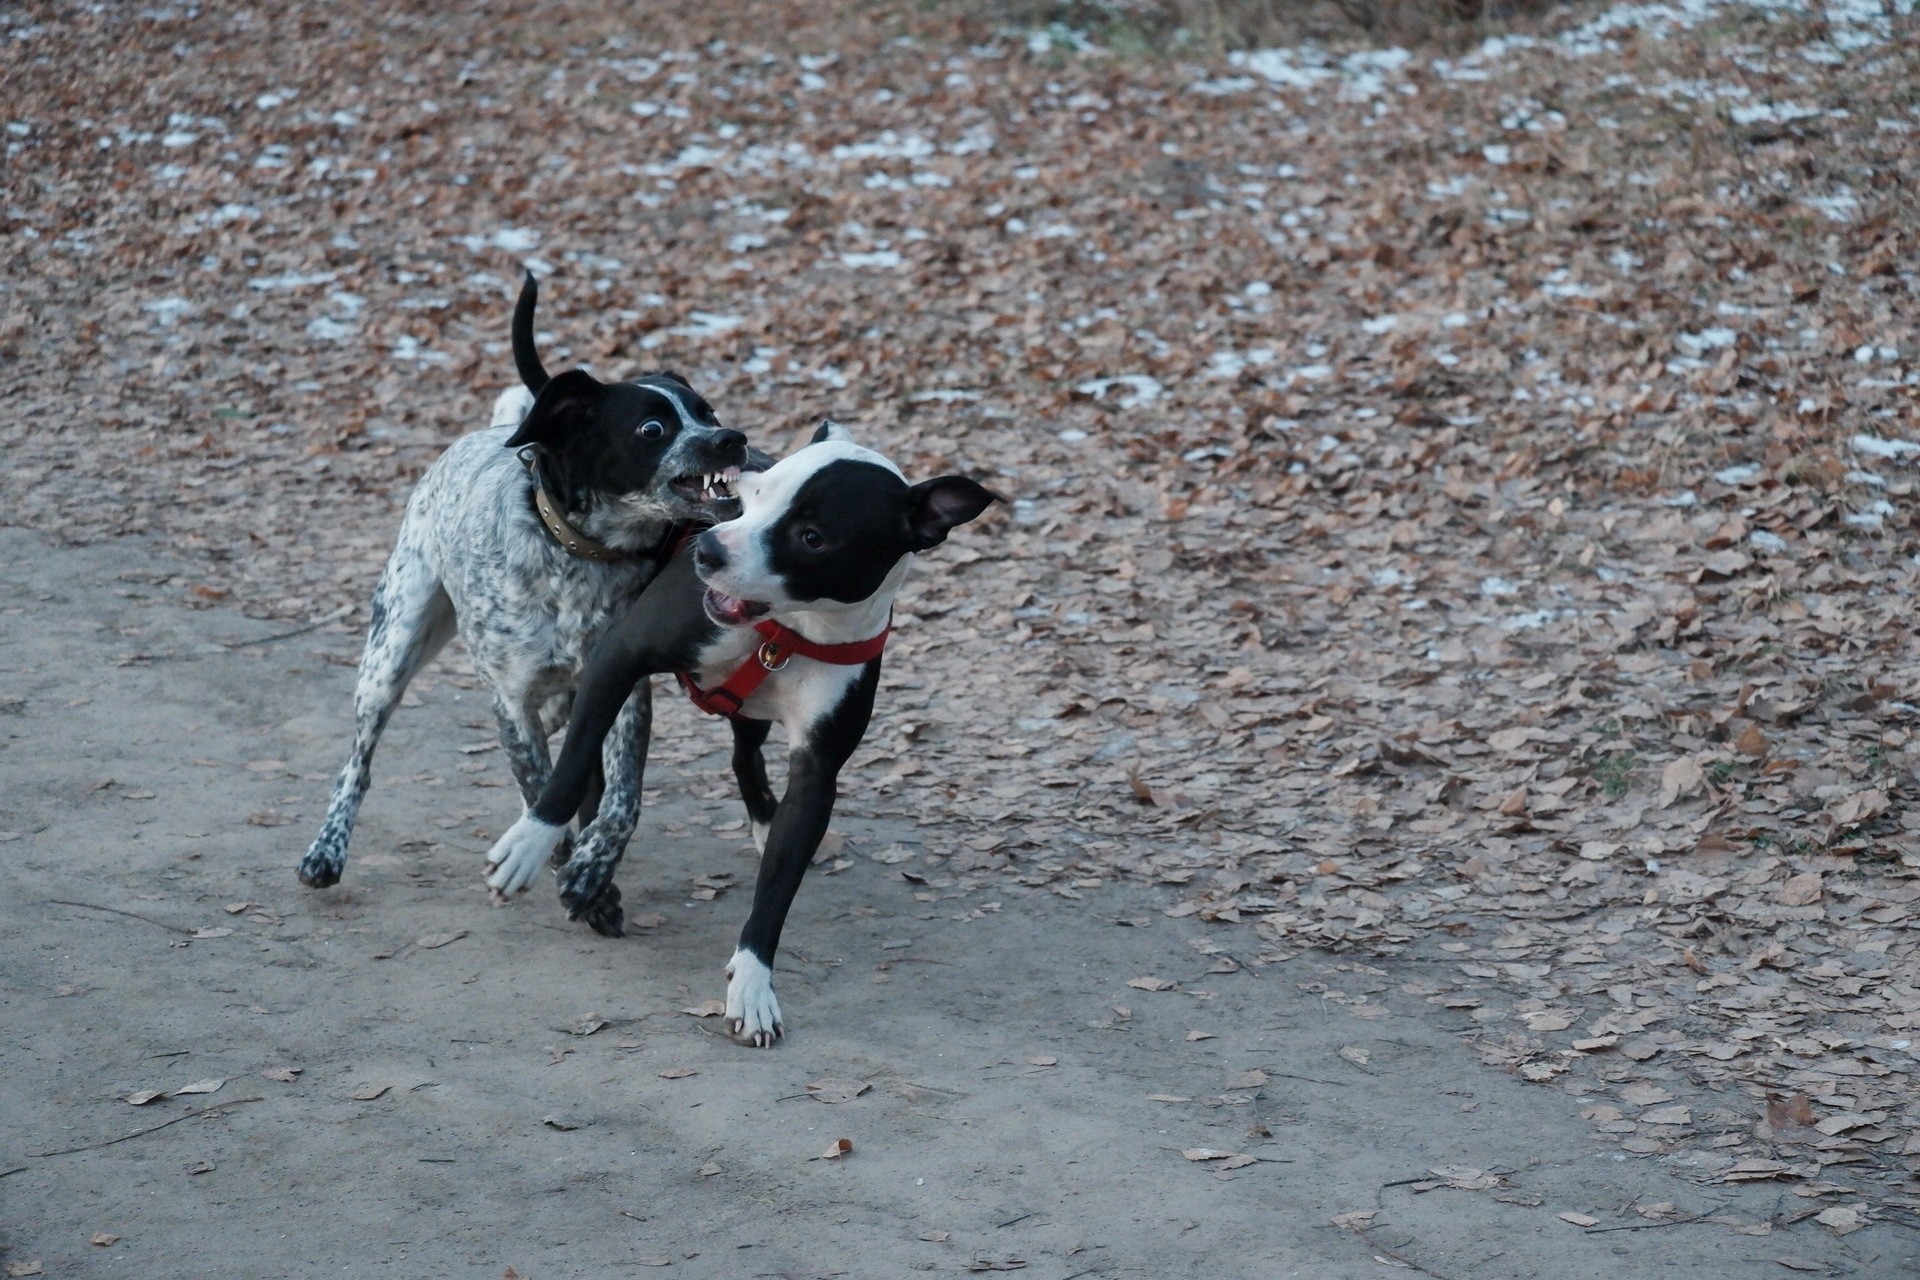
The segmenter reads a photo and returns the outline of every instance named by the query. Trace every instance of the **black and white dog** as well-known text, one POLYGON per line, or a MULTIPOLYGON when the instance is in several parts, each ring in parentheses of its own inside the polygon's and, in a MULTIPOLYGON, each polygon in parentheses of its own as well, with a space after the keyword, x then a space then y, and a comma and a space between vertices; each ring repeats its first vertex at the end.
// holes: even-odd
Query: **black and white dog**
MULTIPOLYGON (((457 630, 491 689, 501 743, 525 804, 539 797, 551 767, 546 738, 565 721, 588 652, 622 610, 638 598, 668 558, 682 523, 710 524, 739 515, 736 483, 742 468, 773 461, 749 450, 743 433, 721 426, 711 407, 678 374, 662 373, 606 385, 577 368, 549 379, 536 352, 532 329, 538 286, 527 276, 511 324, 514 359, 524 387, 502 393, 489 428, 461 438, 432 465, 411 496, 395 548, 376 587, 355 698, 355 737, 320 831, 298 869, 307 886, 328 887, 340 879, 377 741, 410 680, 457 630)), ((624 701, 603 755, 590 763, 575 802, 583 825, 598 815, 604 832, 631 831, 639 808, 640 761, 652 706, 643 683, 624 701)), ((620 933, 619 891, 603 879, 586 918, 600 932, 620 933)))
MULTIPOLYGON (((618 621, 591 656, 559 760, 543 793, 489 853, 489 884, 500 894, 525 889, 556 851, 590 786, 592 765, 627 699, 655 673, 680 672, 699 705, 728 715, 734 731, 733 766, 762 857, 751 911, 729 965, 726 1015, 731 1032, 762 1048, 784 1032, 770 972, 788 909, 825 832, 836 797, 838 773, 863 738, 872 710, 892 604, 915 554, 941 544, 952 529, 979 516, 997 497, 972 479, 949 475, 911 486, 888 458, 852 443, 843 428, 825 423, 810 443, 765 472, 740 477, 741 516, 702 532, 618 621), (781 721, 791 741, 787 791, 777 806, 768 784, 762 748, 772 721, 781 721)), ((601 837, 604 815, 583 831, 567 866, 561 896, 575 914, 588 907, 619 859, 625 841, 601 837)))

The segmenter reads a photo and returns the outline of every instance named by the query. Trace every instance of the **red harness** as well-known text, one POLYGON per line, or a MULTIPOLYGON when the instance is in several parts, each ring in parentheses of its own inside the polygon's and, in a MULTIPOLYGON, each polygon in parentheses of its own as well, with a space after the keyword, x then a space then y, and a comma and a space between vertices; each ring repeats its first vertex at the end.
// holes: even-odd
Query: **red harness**
POLYGON ((695 706, 711 715, 737 716, 746 701, 771 674, 784 668, 794 655, 833 665, 860 666, 880 656, 891 632, 891 622, 878 634, 864 641, 836 644, 816 644, 774 620, 756 622, 753 629, 765 638, 752 655, 721 684, 710 690, 700 689, 689 672, 676 673, 678 680, 695 706))

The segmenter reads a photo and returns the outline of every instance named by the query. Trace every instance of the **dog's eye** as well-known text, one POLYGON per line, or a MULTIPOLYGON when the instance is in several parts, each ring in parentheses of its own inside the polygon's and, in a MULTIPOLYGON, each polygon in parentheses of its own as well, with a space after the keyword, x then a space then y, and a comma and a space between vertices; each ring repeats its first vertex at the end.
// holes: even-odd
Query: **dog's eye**
POLYGON ((665 436, 666 429, 663 423, 657 420, 648 420, 639 429, 640 434, 644 439, 655 440, 665 436))
POLYGON ((817 529, 808 528, 800 531, 799 538, 803 545, 810 550, 818 551, 824 547, 824 539, 817 529))

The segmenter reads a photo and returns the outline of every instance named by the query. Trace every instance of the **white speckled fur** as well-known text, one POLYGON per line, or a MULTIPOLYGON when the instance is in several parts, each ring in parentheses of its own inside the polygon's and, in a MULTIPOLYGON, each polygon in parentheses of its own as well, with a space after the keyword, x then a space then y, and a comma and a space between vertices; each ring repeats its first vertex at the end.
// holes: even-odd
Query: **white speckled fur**
MULTIPOLYGON (((333 884, 340 876, 360 803, 370 782, 370 761, 379 737, 412 676, 458 631, 493 695, 495 715, 509 767, 527 805, 537 797, 551 767, 546 737, 563 723, 588 652, 622 608, 642 591, 655 572, 646 560, 605 563, 574 557, 555 543, 532 508, 529 473, 514 451, 503 447, 534 399, 522 386, 497 397, 490 427, 457 440, 430 468, 410 497, 394 551, 377 586, 356 694, 354 746, 335 786, 322 827, 301 865, 301 879, 312 885, 333 884)), ((608 789, 601 811, 615 821, 637 815, 638 796, 627 797, 639 735, 650 716, 650 690, 643 684, 629 700, 606 747, 608 789)), ((644 549, 665 536, 670 522, 602 510, 580 520, 584 532, 612 545, 644 549)))

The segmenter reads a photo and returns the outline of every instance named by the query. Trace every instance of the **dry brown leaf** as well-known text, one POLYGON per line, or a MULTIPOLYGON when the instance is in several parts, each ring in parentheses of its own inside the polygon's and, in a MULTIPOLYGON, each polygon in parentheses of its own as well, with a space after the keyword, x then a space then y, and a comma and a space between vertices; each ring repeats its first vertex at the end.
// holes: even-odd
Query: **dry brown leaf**
POLYGON ((667 1080, 677 1080, 691 1077, 700 1074, 697 1069, 686 1067, 674 1067, 657 1072, 658 1077, 667 1080))
POLYGON ((1662 772, 1661 787, 1657 807, 1665 808, 1700 791, 1705 785, 1706 780, 1704 771, 1698 761, 1689 756, 1683 756, 1667 764, 1662 772))
POLYGON ((356 1086, 347 1096, 352 1100, 369 1101, 378 1099, 392 1088, 391 1084, 369 1082, 356 1086))
POLYGON ((1238 1153, 1202 1147, 1181 1150, 1181 1154, 1186 1160, 1194 1162, 1203 1162, 1229 1159, 1238 1153))
POLYGON ((218 1091, 226 1083, 225 1078, 209 1078, 191 1082, 172 1091, 174 1095, 187 1095, 210 1094, 218 1091))
POLYGON ((1814 1215, 1814 1219, 1837 1235, 1846 1235, 1867 1225, 1857 1208, 1850 1206, 1833 1206, 1814 1215))
POLYGON ((726 1006, 724 1001, 716 998, 707 1000, 697 1005, 681 1009, 681 1013, 698 1018, 704 1018, 722 1016, 725 1012, 726 1006))
POLYGON ((449 932, 430 934, 419 937, 416 941, 415 945, 423 949, 435 949, 443 947, 468 936, 468 930, 460 929, 449 932))
POLYGON ((1804 906, 1820 900, 1823 892, 1823 877, 1817 872, 1806 872, 1788 878, 1775 893, 1775 900, 1783 905, 1794 906, 1804 906))
POLYGON ((824 1160, 831 1160, 840 1158, 852 1152, 854 1148, 852 1140, 844 1137, 837 1140, 818 1158, 824 1160))
POLYGON ((848 1102, 863 1095, 871 1089, 870 1083, 860 1080, 833 1078, 829 1077, 805 1084, 807 1095, 817 1101, 828 1104, 838 1104, 848 1102))
POLYGON ((1162 992, 1175 989, 1178 984, 1171 981, 1149 976, 1140 976, 1129 979, 1126 984, 1128 987, 1150 992, 1162 992))
POLYGON ((1784 1099, 1769 1099, 1767 1106, 1768 1123, 1777 1131, 1792 1125, 1811 1127, 1816 1121, 1811 1098, 1805 1094, 1796 1094, 1784 1099))
POLYGON ((160 1090, 140 1090, 127 1095, 124 1100, 129 1103, 136 1106, 143 1106, 168 1096, 167 1092, 160 1090))
POLYGON ((90 1243, 99 1247, 109 1247, 118 1242, 123 1237, 104 1231, 93 1233, 90 1239, 90 1243))

